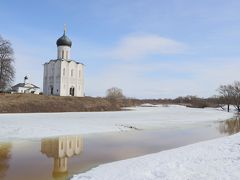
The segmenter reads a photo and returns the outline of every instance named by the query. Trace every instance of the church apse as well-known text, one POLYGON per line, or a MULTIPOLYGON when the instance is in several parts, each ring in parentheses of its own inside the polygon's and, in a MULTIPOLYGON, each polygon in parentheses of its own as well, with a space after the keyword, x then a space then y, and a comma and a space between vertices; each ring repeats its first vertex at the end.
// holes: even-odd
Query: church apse
POLYGON ((70 158, 81 153, 83 145, 81 136, 59 136, 61 137, 53 138, 46 138, 42 139, 41 144, 41 152, 47 156, 47 157, 52 158, 54 159, 52 175, 54 179, 65 179, 68 175, 68 158, 70 158))

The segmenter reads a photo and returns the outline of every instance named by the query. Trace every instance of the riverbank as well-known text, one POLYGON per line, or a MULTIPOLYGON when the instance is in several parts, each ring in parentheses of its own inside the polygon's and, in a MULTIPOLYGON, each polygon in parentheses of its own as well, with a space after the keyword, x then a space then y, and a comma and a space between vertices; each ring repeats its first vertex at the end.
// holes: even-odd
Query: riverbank
POLYGON ((204 108, 208 107, 215 108, 219 106, 214 100, 209 99, 193 98, 190 100, 168 99, 137 99, 133 98, 113 99, 106 98, 100 97, 73 97, 69 96, 65 97, 61 96, 50 96, 30 94, 12 94, 0 93, 0 113, 28 113, 61 112, 90 112, 113 111, 121 111, 123 107, 127 107, 138 106, 145 104, 146 107, 159 104, 165 104, 166 106, 172 104, 176 104, 194 108, 204 108))
POLYGON ((74 176, 71 180, 85 180, 89 179, 94 180, 126 180, 124 179, 133 180, 159 180, 157 179, 166 180, 170 179, 173 180, 198 180, 209 179, 214 180, 223 179, 227 179, 231 180, 240 179, 240 133, 231 136, 194 144, 174 149, 131 159, 105 164, 91 170, 85 173, 74 176))
POLYGON ((48 112, 78 112, 101 111, 120 111, 122 107, 136 106, 142 103, 137 100, 129 99, 125 99, 117 101, 113 101, 105 98, 95 97, 70 97, 50 96, 30 94, 0 94, 0 113, 25 113, 48 112))

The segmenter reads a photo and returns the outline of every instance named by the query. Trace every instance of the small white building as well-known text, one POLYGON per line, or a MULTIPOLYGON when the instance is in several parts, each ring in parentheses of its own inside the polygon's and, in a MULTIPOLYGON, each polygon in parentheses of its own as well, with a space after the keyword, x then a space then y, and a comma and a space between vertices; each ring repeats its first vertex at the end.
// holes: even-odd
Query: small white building
POLYGON ((64 34, 58 39, 56 43, 57 45, 57 59, 51 60, 48 62, 44 64, 43 87, 43 92, 45 95, 68 96, 72 96, 83 97, 84 95, 84 79, 83 74, 84 66, 83 64, 71 59, 71 55, 70 51, 71 51, 72 42, 66 35, 66 30, 64 30, 64 34))
POLYGON ((12 91, 16 93, 26 93, 39 94, 40 92, 40 88, 37 86, 33 84, 29 83, 28 78, 26 75, 24 78, 24 83, 19 83, 13 86, 12 87, 12 91))

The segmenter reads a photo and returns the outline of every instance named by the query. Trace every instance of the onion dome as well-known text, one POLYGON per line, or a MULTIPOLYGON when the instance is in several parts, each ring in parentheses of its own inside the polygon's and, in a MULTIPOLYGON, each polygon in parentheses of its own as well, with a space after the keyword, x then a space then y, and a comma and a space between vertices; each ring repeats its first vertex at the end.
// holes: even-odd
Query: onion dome
POLYGON ((72 41, 66 36, 65 31, 64 29, 64 33, 63 36, 62 36, 58 39, 56 43, 58 47, 59 46, 67 46, 71 47, 72 45, 72 41))

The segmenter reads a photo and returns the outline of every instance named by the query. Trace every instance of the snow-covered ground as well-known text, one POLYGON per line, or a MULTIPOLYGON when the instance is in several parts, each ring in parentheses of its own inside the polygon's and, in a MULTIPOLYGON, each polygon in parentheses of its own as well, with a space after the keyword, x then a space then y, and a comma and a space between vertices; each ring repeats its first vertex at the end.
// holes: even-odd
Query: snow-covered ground
POLYGON ((87 112, 65 113, 40 113, 18 114, 0 114, 0 140, 3 140, 15 138, 37 138, 61 135, 74 134, 84 134, 93 133, 110 132, 126 130, 132 130, 136 128, 141 129, 154 129, 191 126, 196 125, 197 123, 218 121, 227 119, 232 117, 234 113, 229 113, 215 109, 206 108, 206 109, 189 108, 182 106, 172 105, 165 107, 160 105, 155 107, 142 107, 130 108, 132 111, 106 112, 87 112))
POLYGON ((71 180, 240 180, 240 132, 238 134, 231 136, 194 144, 179 148, 135 158, 102 165, 87 172, 82 174, 76 175, 71 180))
MULTIPOLYGON (((165 106, 152 106, 148 104, 142 107, 130 108, 130 111, 110 112, 88 112, 66 113, 43 113, 21 114, 0 114, 0 140, 6 140, 14 138, 38 138, 61 135, 74 134, 83 134, 109 132, 113 132, 125 130, 144 129, 179 128, 189 126, 196 126, 200 123, 211 123, 217 121, 225 120, 231 118, 234 114, 211 108, 201 109, 188 108, 183 106, 172 105, 167 107, 165 106)), ((191 145, 167 151, 163 151, 158 153, 102 165, 85 173, 73 176, 73 180, 139 180, 154 180, 158 179, 181 180, 194 179, 198 180, 213 179, 230 179, 234 180, 240 179, 240 133, 232 136, 191 145)))

